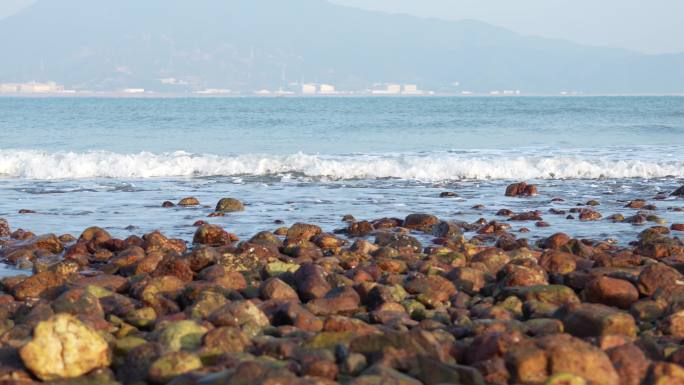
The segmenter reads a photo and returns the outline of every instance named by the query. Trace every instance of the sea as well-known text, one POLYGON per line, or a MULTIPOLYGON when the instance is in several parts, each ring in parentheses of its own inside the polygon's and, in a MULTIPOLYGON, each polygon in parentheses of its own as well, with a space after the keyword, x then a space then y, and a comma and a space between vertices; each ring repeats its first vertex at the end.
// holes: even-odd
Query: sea
POLYGON ((38 233, 75 234, 90 226, 101 226, 119 238, 159 230, 170 236, 191 240, 197 219, 220 225, 244 239, 258 232, 297 222, 317 223, 329 232, 346 226, 340 218, 348 213, 360 220, 403 216, 418 212, 432 213, 446 220, 473 222, 481 218, 507 220, 494 215, 502 207, 518 212, 540 210, 549 227, 536 227, 534 222, 512 222, 514 232, 524 226, 532 231, 519 234, 533 241, 560 231, 576 236, 628 244, 649 224, 638 226, 610 221, 582 222, 550 213, 549 209, 566 210, 596 199, 604 218, 612 214, 634 215, 636 211, 624 207, 628 200, 642 197, 658 207, 653 213, 668 223, 684 222, 683 198, 652 199, 684 184, 684 97, 428 97, 206 98, 0 98, 0 215, 14 229, 21 228, 38 233), (244 202, 247 210, 222 217, 208 217, 218 199, 231 196, 244 202), (505 185, 519 181, 537 184, 540 194, 529 198, 504 197, 505 185), (201 207, 162 208, 163 201, 175 202, 190 195, 200 199, 201 207), (456 197, 440 198, 440 192, 454 192, 456 197))

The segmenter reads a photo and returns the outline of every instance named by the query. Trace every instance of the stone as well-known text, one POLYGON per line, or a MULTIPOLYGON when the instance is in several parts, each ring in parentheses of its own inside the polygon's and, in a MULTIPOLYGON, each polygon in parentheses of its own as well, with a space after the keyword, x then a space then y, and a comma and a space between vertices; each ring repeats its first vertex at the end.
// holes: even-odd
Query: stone
POLYGON ((635 337, 637 332, 636 324, 634 319, 629 313, 620 311, 605 305, 597 304, 582 303, 567 306, 562 320, 566 331, 571 334, 578 337, 593 337, 610 335, 614 334, 623 335, 630 337, 635 337))
POLYGON ((536 185, 529 185, 525 182, 520 182, 507 186, 506 190, 505 195, 510 197, 525 196, 532 196, 538 194, 538 190, 536 185))
POLYGON ((674 191, 671 195, 672 196, 684 197, 684 185, 674 191))
POLYGON ((620 385, 620 379, 607 355, 599 349, 581 340, 565 334, 557 334, 540 338, 536 340, 537 345, 548 353, 549 361, 549 369, 551 377, 547 382, 555 385, 568 384, 563 382, 550 382, 556 381, 558 375, 571 375, 582 378, 592 385, 620 385))
POLYGON ((515 347, 506 354, 505 360, 515 382, 526 384, 527 383, 540 383, 544 381, 548 378, 548 374, 547 370, 548 364, 548 360, 547 353, 543 350, 533 345, 522 344, 515 347))
POLYGON ((602 218, 602 215, 597 211, 590 209, 586 208, 588 209, 581 209, 579 215, 579 219, 582 221, 594 221, 598 220, 602 218))
POLYGON ((545 269, 549 273, 567 274, 576 270, 576 261, 577 257, 572 254, 553 250, 548 250, 541 255, 539 259, 539 265, 545 269))
POLYGON ((403 227, 413 230, 416 230, 428 233, 431 233, 434 226, 439 223, 439 219, 436 216, 428 214, 416 213, 418 214, 411 214, 406 217, 403 223, 403 227))
POLYGON ((299 297, 295 289, 280 279, 275 277, 269 279, 262 283, 260 287, 260 295, 262 299, 269 300, 273 299, 276 300, 292 300, 299 301, 299 297))
POLYGON ((587 302, 599 303, 610 306, 618 307, 622 309, 628 309, 635 302, 639 300, 639 293, 635 286, 628 281, 622 279, 618 279, 605 276, 602 276, 595 279, 588 284, 583 291, 582 295, 587 302))
POLYGON ((205 327, 198 324, 194 321, 185 320, 181 321, 171 322, 163 326, 163 328, 157 332, 158 334, 156 340, 169 351, 175 351, 186 350, 193 351, 201 345, 203 336, 207 333, 208 329, 205 327))
POLYGON ((547 379, 542 385, 588 385, 587 381, 583 378, 577 375, 572 374, 568 373, 561 373, 554 375, 547 379))
POLYGON ((294 223, 287 231, 286 238, 290 239, 303 240, 309 240, 322 232, 321 228, 318 226, 309 224, 301 223, 294 223))
POLYGON ((365 221, 360 221, 358 222, 354 221, 349 224, 345 231, 346 231, 347 235, 351 237, 363 237, 371 234, 375 230, 371 222, 365 221))
POLYGON ((558 249, 565 245, 570 241, 570 237, 564 233, 555 233, 542 241, 542 247, 546 249, 558 249))
POLYGON ((16 299, 22 301, 22 300, 40 298, 54 298, 61 293, 62 288, 66 281, 62 276, 54 272, 47 271, 39 273, 27 278, 12 288, 12 293, 16 299))
POLYGON ((626 344, 606 350, 606 352, 620 378, 620 384, 625 385, 639 385, 644 381, 649 367, 649 363, 644 354, 638 347, 633 344, 626 344))
POLYGON ((192 206, 196 206, 200 205, 200 204, 199 200, 193 197, 187 197, 182 199, 178 202, 178 206, 185 206, 183 207, 192 206))
POLYGON ((9 238, 11 234, 11 231, 8 223, 5 219, 1 218, 0 219, 0 238, 9 238))
POLYGON ((668 335, 677 338, 684 338, 684 310, 680 310, 672 314, 665 318, 661 327, 665 335, 668 335))
POLYGON ((261 330, 269 325, 269 320, 265 313, 250 301, 233 301, 213 312, 208 319, 211 323, 218 327, 222 326, 239 327, 250 336, 258 334, 261 330))
POLYGON ((94 369, 109 366, 111 362, 111 353, 108 343, 95 331, 70 314, 58 314, 45 321, 41 322, 35 327, 32 340, 21 348, 20 355, 25 366, 41 380, 50 381, 62 378, 71 378, 78 377, 94 369))
POLYGON ((148 372, 148 378, 151 382, 159 384, 164 384, 181 375, 202 368, 202 363, 199 357, 194 354, 186 352, 170 352, 156 359, 151 365, 148 372))
POLYGON ((647 296, 652 296, 659 289, 667 290, 674 287, 684 284, 684 279, 678 271, 662 263, 657 263, 645 267, 639 275, 637 283, 637 288, 642 295, 647 296))
POLYGON ((226 231, 217 225, 206 224, 199 227, 196 231, 193 238, 193 243, 212 246, 220 246, 229 245, 238 240, 237 236, 226 231))
POLYGON ((438 307, 443 303, 449 300, 450 297, 456 294, 457 290, 453 283, 443 277, 435 275, 417 277, 407 282, 404 287, 408 293, 417 295, 419 301, 434 307, 438 307))
POLYGON ((242 353, 247 347, 251 345, 251 342, 248 336, 238 328, 232 327, 221 327, 210 330, 204 337, 201 351, 202 355, 216 355, 228 353, 242 353))
POLYGON ((217 204, 215 210, 217 212, 237 212, 246 210, 243 203, 236 199, 232 198, 222 198, 217 204))

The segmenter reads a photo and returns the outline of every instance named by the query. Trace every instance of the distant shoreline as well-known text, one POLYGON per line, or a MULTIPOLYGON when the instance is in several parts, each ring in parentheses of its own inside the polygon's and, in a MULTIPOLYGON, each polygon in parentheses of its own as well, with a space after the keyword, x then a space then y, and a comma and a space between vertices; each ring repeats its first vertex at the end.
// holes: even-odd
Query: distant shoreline
POLYGON ((518 95, 499 95, 479 94, 465 95, 448 93, 427 95, 369 95, 365 94, 325 95, 268 95, 246 94, 226 94, 206 95, 190 93, 160 93, 152 92, 141 94, 132 94, 117 92, 94 92, 92 93, 43 93, 39 94, 17 93, 0 94, 0 98, 8 99, 13 98, 112 98, 139 99, 182 98, 211 99, 232 99, 241 98, 268 99, 283 98, 294 99, 367 98, 371 99, 382 98, 416 99, 435 98, 510 98, 550 97, 565 98, 592 97, 684 97, 684 93, 607 93, 568 95, 541 93, 534 93, 518 95))

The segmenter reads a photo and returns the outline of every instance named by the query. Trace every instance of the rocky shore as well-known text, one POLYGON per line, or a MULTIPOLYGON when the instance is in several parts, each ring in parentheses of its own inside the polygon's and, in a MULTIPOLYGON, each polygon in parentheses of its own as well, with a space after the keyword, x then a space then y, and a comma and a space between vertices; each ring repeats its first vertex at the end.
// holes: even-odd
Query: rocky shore
MULTIPOLYGON (((503 207, 495 217, 468 224, 418 212, 403 218, 356 219, 345 215, 339 229, 327 232, 314 224, 297 223, 264 231, 244 240, 218 226, 198 220, 192 242, 168 238, 159 231, 119 240, 100 227, 87 228, 79 236, 50 234, 38 235, 22 229, 13 230, 0 218, 0 258, 5 263, 32 267, 32 273, 3 278, 0 284, 0 384, 26 385, 43 382, 58 384, 267 384, 434 385, 438 384, 655 385, 684 385, 684 243, 676 234, 684 234, 684 223, 660 223, 649 213, 649 200, 661 197, 637 197, 627 205, 636 211, 633 217, 603 216, 596 201, 567 208, 569 219, 584 221, 606 220, 644 225, 644 229, 629 246, 598 239, 578 239, 560 232, 534 243, 523 237, 526 231, 514 232, 509 224, 527 221, 545 227, 539 211, 515 213, 503 207)), ((246 208, 238 199, 223 198, 211 216, 223 216, 246 208)), ((520 200, 537 193, 537 187, 523 183, 509 186, 504 195, 520 200)), ((200 204, 190 196, 176 203, 182 207, 200 204)), ((684 186, 670 194, 677 199, 684 197, 684 186)), ((445 202, 455 194, 446 192, 445 202)))

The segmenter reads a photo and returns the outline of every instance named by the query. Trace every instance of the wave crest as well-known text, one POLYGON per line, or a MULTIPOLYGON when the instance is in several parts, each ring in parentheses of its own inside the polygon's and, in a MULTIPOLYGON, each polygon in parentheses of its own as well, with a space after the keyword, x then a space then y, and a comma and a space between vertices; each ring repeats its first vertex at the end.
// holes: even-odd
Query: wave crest
POLYGON ((343 179, 368 179, 391 178, 426 181, 438 181, 472 179, 541 179, 656 178, 669 176, 684 177, 684 161, 674 160, 665 161, 649 159, 641 160, 592 155, 542 154, 526 155, 510 152, 490 152, 360 155, 313 155, 300 153, 287 155, 267 155, 249 154, 230 156, 221 156, 206 154, 190 154, 185 152, 124 154, 102 151, 74 152, 52 152, 32 150, 0 150, 0 175, 11 178, 30 179, 141 178, 230 176, 243 175, 259 176, 297 174, 316 178, 343 179))

